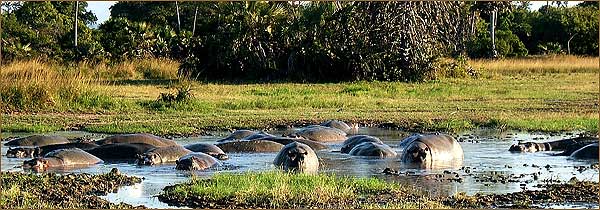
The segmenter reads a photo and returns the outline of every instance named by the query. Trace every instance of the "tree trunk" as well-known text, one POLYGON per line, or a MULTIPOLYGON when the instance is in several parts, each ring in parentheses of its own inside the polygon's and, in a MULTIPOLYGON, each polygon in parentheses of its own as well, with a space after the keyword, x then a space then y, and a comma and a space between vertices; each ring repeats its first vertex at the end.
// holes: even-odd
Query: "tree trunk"
POLYGON ((76 1, 75 16, 75 26, 74 33, 75 31, 74 40, 74 46, 77 47, 78 43, 77 45, 78 33, 78 8, 79 10, 78 6, 78 4, 79 6, 78 1, 76 1))
POLYGON ((497 57, 497 53, 495 41, 495 35, 496 17, 497 11, 494 7, 494 11, 493 9, 490 16, 491 19, 490 24, 490 29, 492 44, 492 50, 491 55, 494 59, 495 58, 497 57))
POLYGON ((569 56, 571 54, 570 45, 571 40, 578 34, 573 34, 568 40, 567 44, 568 52, 569 56))
POLYGON ((175 1, 176 5, 177 21, 178 32, 179 34, 181 30, 180 25, 180 21, 179 8, 178 3, 179 2, 175 1))
POLYGON ((192 36, 194 36, 196 27, 197 13, 197 7, 196 5, 195 10, 193 24, 192 36))

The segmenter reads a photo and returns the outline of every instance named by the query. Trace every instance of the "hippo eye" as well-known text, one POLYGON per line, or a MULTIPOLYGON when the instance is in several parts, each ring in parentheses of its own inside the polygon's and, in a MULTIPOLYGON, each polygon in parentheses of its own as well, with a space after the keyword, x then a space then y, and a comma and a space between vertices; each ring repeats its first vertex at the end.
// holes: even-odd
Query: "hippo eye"
POLYGON ((429 151, 430 150, 427 146, 427 148, 425 148, 425 151, 429 151))

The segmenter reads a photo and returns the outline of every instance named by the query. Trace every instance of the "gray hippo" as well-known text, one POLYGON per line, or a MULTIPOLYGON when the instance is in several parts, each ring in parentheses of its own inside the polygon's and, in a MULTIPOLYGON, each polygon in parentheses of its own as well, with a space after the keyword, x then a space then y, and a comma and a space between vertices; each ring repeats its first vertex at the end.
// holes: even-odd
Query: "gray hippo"
POLYGON ((8 142, 3 145, 6 146, 13 147, 22 146, 42 146, 56 144, 61 144, 70 143, 70 141, 66 138, 61 136, 35 135, 31 135, 33 136, 29 136, 15 139, 8 142))
POLYGON ((585 146, 593 143, 598 142, 598 137, 580 136, 582 137, 577 137, 573 138, 557 140, 557 141, 544 142, 540 143, 534 142, 527 142, 510 145, 509 151, 514 152, 529 152, 552 151, 565 151, 567 152, 559 155, 563 155, 567 156, 576 150, 585 146))
POLYGON ((245 137, 240 140, 250 140, 261 139, 267 137, 275 137, 275 136, 266 132, 262 131, 255 133, 251 135, 245 137))
POLYGON ((298 172, 311 173, 316 173, 318 169, 319 165, 318 157, 314 151, 308 146, 304 144, 298 142, 294 142, 289 144, 282 148, 275 158, 273 164, 277 166, 286 171, 298 172))
POLYGON ((596 161, 599 157, 599 145, 598 143, 594 143, 583 147, 573 152, 570 156, 570 158, 579 159, 596 159, 596 161))
POLYGON ((311 125, 313 126, 308 126, 290 134, 287 136, 293 138, 302 137, 313 141, 322 142, 329 142, 342 141, 346 139, 346 134, 344 131, 334 128, 324 126, 316 125, 311 125))
POLYGON ((216 158, 220 160, 226 160, 229 158, 228 157, 225 153, 225 152, 215 145, 211 144, 201 143, 197 143, 195 144, 191 144, 184 146, 187 149, 194 152, 201 152, 207 154, 216 158))
POLYGON ((7 158, 29 158, 42 157, 51 151, 59 149, 78 148, 85 150, 94 148, 99 146, 92 143, 67 143, 63 144, 54 144, 37 147, 22 147, 10 148, 6 153, 7 158))
POLYGON ((179 158, 193 152, 183 147, 178 145, 172 145, 174 146, 159 147, 149 150, 145 153, 139 156, 137 161, 138 165, 153 165, 165 163, 174 162, 178 160, 179 158))
POLYGON ((390 147, 389 146, 382 143, 372 142, 363 142, 353 147, 353 148, 349 153, 350 155, 357 156, 369 156, 383 158, 396 157, 397 153, 390 147))
POLYGON ((194 152, 183 156, 179 158, 176 162, 176 169, 179 170, 204 170, 214 166, 219 166, 220 164, 217 159, 210 155, 200 152, 194 152))
POLYGON ((83 167, 98 164, 103 162, 102 160, 95 156, 78 148, 71 148, 67 149, 59 149, 48 153, 43 157, 39 157, 28 161, 24 161, 23 166, 24 169, 30 169, 37 172, 42 172, 54 168, 60 168, 83 167))
POLYGON ((319 124, 322 126, 336 128, 345 132, 349 132, 357 129, 357 125, 356 124, 352 124, 352 126, 351 126, 346 123, 342 121, 336 120, 329 120, 319 124))
POLYGON ((329 148, 325 145, 321 143, 314 141, 302 138, 279 137, 272 137, 268 136, 256 140, 266 140, 276 142, 281 144, 286 145, 293 142, 299 142, 307 145, 313 149, 314 150, 321 150, 329 148))
POLYGON ((464 154, 462 148, 453 136, 443 135, 427 135, 419 136, 408 143, 404 149, 401 157, 401 161, 407 164, 423 168, 436 168, 442 166, 456 166, 461 165, 464 158, 464 154))
POLYGON ((107 144, 99 146, 98 147, 86 150, 86 151, 95 156, 105 161, 129 161, 136 160, 139 156, 152 149, 158 148, 152 145, 143 143, 115 143, 111 144, 107 144))
POLYGON ((96 144, 101 145, 117 143, 143 143, 152 145, 158 147, 177 145, 175 141, 167 139, 162 138, 151 134, 147 134, 125 134, 115 135, 96 141, 96 144))
POLYGON ((416 139, 424 135, 416 133, 414 133, 400 141, 398 147, 403 148, 404 148, 410 143, 416 139))
POLYGON ((357 145, 364 142, 373 142, 383 144, 383 142, 378 138, 373 136, 365 135, 356 135, 347 139, 343 142, 342 147, 340 150, 341 153, 348 153, 357 145))
POLYGON ((221 148, 224 152, 229 153, 255 152, 277 152, 281 150, 285 145, 275 142, 266 140, 252 140, 248 141, 244 140, 242 141, 238 141, 222 142, 215 144, 217 147, 221 148))
POLYGON ((249 130, 241 129, 242 130, 237 130, 232 133, 226 137, 216 141, 219 142, 230 141, 235 140, 239 140, 246 137, 251 135, 257 133, 257 132, 249 130))

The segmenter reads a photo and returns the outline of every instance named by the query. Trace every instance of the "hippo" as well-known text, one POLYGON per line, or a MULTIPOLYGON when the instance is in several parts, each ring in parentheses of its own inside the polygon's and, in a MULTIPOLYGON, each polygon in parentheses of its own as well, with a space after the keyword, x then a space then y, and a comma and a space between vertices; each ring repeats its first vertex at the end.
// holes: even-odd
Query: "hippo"
POLYGON ((312 173, 316 173, 318 169, 319 165, 318 157, 314 151, 308 146, 304 144, 297 142, 292 143, 288 144, 280 150, 273 162, 274 165, 279 167, 286 171, 297 172, 312 173))
POLYGON ((220 160, 227 160, 228 156, 218 147, 212 144, 201 143, 197 143, 195 144, 191 144, 184 146, 187 149, 194 152, 201 152, 207 154, 220 160))
POLYGON ((179 170, 204 170, 214 166, 219 166, 220 164, 217 159, 210 155, 200 152, 194 152, 183 156, 176 160, 176 169, 179 170))
POLYGON ((239 140, 246 137, 254 134, 258 132, 247 130, 241 129, 243 130, 237 130, 232 133, 226 137, 217 141, 217 142, 221 142, 235 140, 239 140))
POLYGON ((349 126, 349 125, 342 121, 336 120, 329 120, 319 124, 322 126, 330 127, 332 128, 336 128, 345 132, 349 132, 357 129, 357 125, 355 124, 351 124, 354 126, 349 126))
POLYGON ((86 150, 86 151, 95 156, 105 161, 129 161, 136 160, 138 156, 139 156, 151 149, 155 149, 156 147, 152 145, 143 143, 114 143, 112 144, 107 144, 99 146, 98 147, 86 150))
POLYGON ((416 133, 414 133, 400 141, 398 147, 403 148, 404 148, 410 143, 416 139, 424 135, 416 133))
POLYGON ((176 141, 166 139, 150 134, 121 134, 119 135, 114 135, 97 141, 95 142, 99 145, 111 144, 116 143, 143 143, 152 145, 158 147, 177 145, 176 141))
POLYGON ((356 135, 349 138, 343 142, 342 147, 340 150, 341 153, 348 153, 357 145, 364 142, 373 142, 383 144, 383 142, 378 138, 373 136, 365 135, 356 135))
POLYGON ((259 139, 267 137, 275 137, 275 136, 266 132, 262 131, 255 133, 251 135, 245 137, 240 140, 252 140, 259 139))
POLYGON ((528 152, 551 151, 566 151, 566 153, 558 154, 567 156, 576 150, 585 146, 593 143, 598 142, 598 137, 581 136, 579 137, 565 139, 554 141, 540 143, 534 142, 527 142, 510 145, 509 151, 514 152, 528 152))
POLYGON ((59 149, 48 153, 43 157, 39 157, 28 161, 24 161, 23 166, 24 169, 29 169, 38 172, 42 172, 54 168, 62 168, 79 167, 83 167, 98 164, 103 162, 102 160, 95 156, 78 148, 69 148, 67 149, 59 149))
POLYGON ((599 145, 598 143, 594 143, 583 147, 573 152, 570 156, 570 158, 579 159, 596 159, 596 161, 599 157, 599 145))
POLYGON ((462 148, 455 138, 451 136, 442 134, 443 135, 425 135, 419 136, 407 144, 403 151, 401 158, 402 162, 422 168, 436 168, 443 165, 450 165, 454 166, 461 165, 464 158, 464 154, 462 148))
POLYGON ((37 135, 36 135, 31 135, 33 136, 29 136, 15 139, 8 142, 3 145, 6 146, 13 147, 22 146, 43 146, 57 144, 61 144, 70 143, 70 142, 67 138, 60 136, 37 135))
POLYGON ((47 145, 39 147, 21 147, 11 148, 7 150, 6 156, 10 158, 29 158, 42 157, 48 153, 54 150, 60 149, 75 148, 79 148, 85 150, 94 148, 99 146, 92 143, 66 143, 64 144, 55 144, 47 145))
POLYGON ((325 145, 321 143, 314 141, 302 138, 279 137, 272 137, 268 136, 256 140, 266 140, 276 142, 281 144, 286 145, 293 142, 299 142, 307 145, 313 149, 314 150, 321 150, 329 148, 325 145))
POLYGON ((302 137, 313 141, 322 142, 329 142, 342 141, 346 139, 346 133, 343 131, 336 128, 327 127, 318 125, 311 125, 313 126, 308 126, 288 135, 288 136, 293 138, 302 137))
POLYGON ((357 156, 370 156, 382 158, 396 157, 397 153, 390 147, 389 146, 382 143, 372 142, 363 142, 359 144, 353 147, 353 148, 349 153, 350 155, 357 156))
POLYGON ((248 141, 244 140, 242 141, 221 142, 216 144, 214 144, 227 153, 255 152, 277 152, 281 150, 285 145, 275 142, 266 140, 252 140, 248 141))
POLYGON ((165 163, 174 162, 179 159, 179 158, 193 152, 179 145, 172 145, 174 146, 159 147, 149 150, 143 154, 138 156, 138 162, 137 160, 138 165, 153 165, 165 163))

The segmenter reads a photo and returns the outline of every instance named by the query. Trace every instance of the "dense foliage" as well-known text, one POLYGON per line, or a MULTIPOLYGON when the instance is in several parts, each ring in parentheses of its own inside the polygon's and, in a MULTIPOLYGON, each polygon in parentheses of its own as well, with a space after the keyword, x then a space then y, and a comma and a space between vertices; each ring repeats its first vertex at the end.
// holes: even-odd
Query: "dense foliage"
POLYGON ((517 57, 535 54, 559 54, 598 55, 598 3, 585 2, 573 7, 551 4, 530 12, 527 2, 512 3, 506 2, 312 2, 306 3, 280 2, 119 2, 111 7, 111 18, 96 28, 89 28, 97 19, 84 2, 79 3, 78 46, 74 47, 74 2, 2 2, 2 59, 10 61, 36 58, 49 61, 68 62, 76 61, 107 62, 151 58, 167 58, 181 61, 180 73, 198 79, 234 79, 316 81, 389 80, 411 81, 435 78, 441 75, 473 75, 468 66, 463 65, 465 56, 479 58, 492 56, 491 15, 497 10, 495 29, 495 48, 499 57, 517 57), (455 58, 449 64, 445 58, 455 58))

